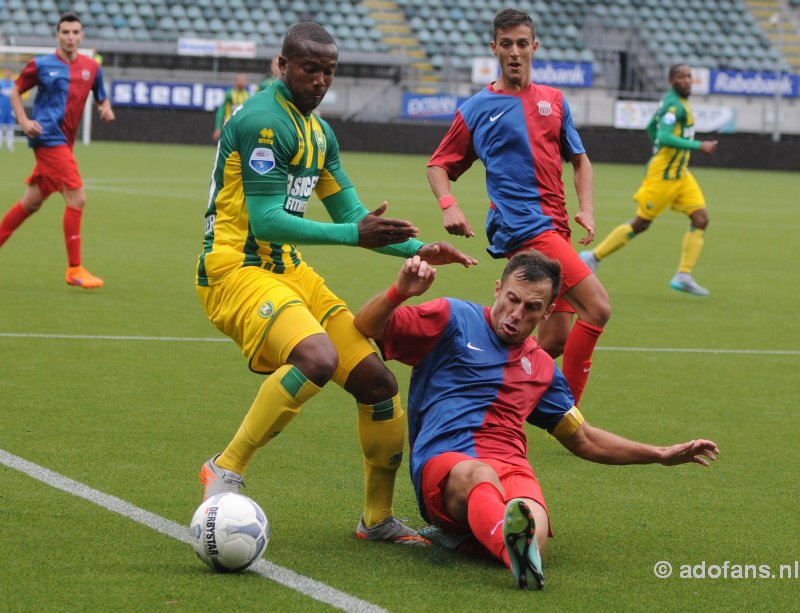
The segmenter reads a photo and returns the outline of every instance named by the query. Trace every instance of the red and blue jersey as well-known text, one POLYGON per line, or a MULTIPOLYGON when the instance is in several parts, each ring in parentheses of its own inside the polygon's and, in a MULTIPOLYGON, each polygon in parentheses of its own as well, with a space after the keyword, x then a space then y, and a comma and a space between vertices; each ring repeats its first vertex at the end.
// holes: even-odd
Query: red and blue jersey
POLYGON ((486 185, 491 204, 486 223, 486 232, 490 245, 487 250, 494 257, 500 258, 516 250, 543 231, 553 229, 570 235, 562 177, 562 161, 586 152, 574 124, 568 104, 561 90, 532 83, 520 92, 496 91, 489 85, 463 103, 459 108, 450 129, 428 163, 446 170, 450 179, 454 181, 469 168, 476 159, 481 159, 486 169, 486 185))
POLYGON ((51 147, 65 144, 71 147, 74 143, 86 101, 90 92, 94 93, 95 101, 99 103, 107 98, 101 69, 98 63, 90 58, 81 54, 71 63, 63 59, 58 53, 37 57, 29 61, 16 81, 17 90, 21 93, 37 87, 31 118, 39 123, 43 129, 42 136, 29 139, 30 148, 51 147))
POLYGON ((420 495, 422 469, 427 461, 443 452, 458 452, 477 458, 491 458, 527 467, 527 439, 524 429, 525 421, 552 432, 574 404, 568 385, 551 358, 531 336, 519 345, 507 345, 500 340, 491 326, 490 308, 457 299, 442 298, 416 306, 404 306, 395 310, 387 325, 381 347, 385 359, 394 359, 413 366, 408 396, 408 424, 411 454, 410 465, 412 480, 423 515, 425 511, 420 495))

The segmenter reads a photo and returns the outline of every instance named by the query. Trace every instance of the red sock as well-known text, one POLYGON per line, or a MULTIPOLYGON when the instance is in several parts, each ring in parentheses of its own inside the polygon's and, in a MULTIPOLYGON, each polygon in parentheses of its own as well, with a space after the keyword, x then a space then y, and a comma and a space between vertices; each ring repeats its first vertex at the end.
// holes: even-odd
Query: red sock
POLYGON ((479 542, 495 557, 503 561, 506 566, 511 567, 509 558, 505 548, 502 528, 505 514, 506 504, 501 493, 493 483, 483 482, 471 490, 467 499, 468 521, 471 530, 479 542))
POLYGON ((576 405, 578 404, 587 382, 592 362, 591 358, 599 336, 603 333, 603 328, 588 324, 579 319, 573 327, 565 345, 562 363, 562 371, 572 392, 576 405))
POLYGON ((20 201, 10 208, 0 223, 0 246, 2 246, 15 230, 29 217, 30 213, 26 212, 23 208, 20 201))
POLYGON ((66 206, 63 219, 63 227, 69 266, 79 266, 81 263, 81 243, 80 230, 82 214, 82 209, 66 206))

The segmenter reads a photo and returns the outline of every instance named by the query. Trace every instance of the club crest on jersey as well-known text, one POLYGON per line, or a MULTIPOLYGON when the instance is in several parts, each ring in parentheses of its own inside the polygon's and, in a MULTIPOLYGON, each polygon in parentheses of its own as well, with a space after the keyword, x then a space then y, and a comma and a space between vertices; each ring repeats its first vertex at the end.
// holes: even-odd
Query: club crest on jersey
POLYGON ((272 145, 274 141, 274 130, 267 128, 262 128, 259 133, 259 138, 258 140, 259 144, 263 144, 272 145))
POLYGON ((258 315, 263 318, 266 319, 272 316, 274 312, 274 307, 271 301, 266 301, 259 307, 258 311, 258 315))
POLYGON ((262 176, 272 170, 275 166, 274 154, 272 150, 267 148, 257 148, 252 151, 249 161, 249 166, 256 172, 262 176))
POLYGON ((532 366, 530 360, 526 357, 522 357, 520 361, 521 365, 523 369, 526 373, 527 375, 531 375, 532 371, 532 366))
POLYGON ((81 77, 83 81, 88 81, 91 76, 91 74, 89 70, 85 69, 81 71, 81 77))
POLYGON ((552 113, 552 109, 549 101, 540 100, 537 104, 538 108, 539 114, 543 116, 548 116, 552 113))
POLYGON ((326 141, 321 131, 315 130, 313 133, 316 142, 320 153, 324 155, 326 151, 326 141))

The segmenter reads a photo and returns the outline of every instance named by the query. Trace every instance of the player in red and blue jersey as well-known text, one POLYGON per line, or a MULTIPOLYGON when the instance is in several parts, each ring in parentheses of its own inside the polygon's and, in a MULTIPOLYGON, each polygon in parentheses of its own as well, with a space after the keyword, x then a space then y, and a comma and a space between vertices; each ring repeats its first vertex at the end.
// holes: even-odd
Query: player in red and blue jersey
POLYGON ((495 286, 495 302, 491 308, 447 297, 415 306, 398 306, 408 298, 424 294, 435 279, 435 270, 417 256, 407 259, 390 290, 376 295, 356 314, 355 325, 364 335, 377 339, 386 359, 394 359, 413 366, 408 399, 408 415, 412 479, 422 516, 436 527, 420 532, 440 544, 472 553, 487 552, 508 565, 520 587, 544 587, 540 554, 550 534, 550 522, 542 491, 528 460, 526 422, 547 430, 576 456, 599 463, 616 464, 660 463, 670 465, 692 462, 707 466, 719 451, 711 440, 697 440, 662 448, 632 441, 589 425, 578 410, 563 376, 551 358, 530 335, 538 324, 551 315, 561 281, 560 264, 533 250, 512 256, 495 286))
POLYGON ((448 132, 428 163, 428 179, 443 211, 445 228, 451 234, 469 237, 475 234, 451 192, 451 184, 479 158, 486 168, 486 187, 491 202, 485 225, 490 254, 495 258, 507 257, 522 250, 537 249, 562 264, 563 283, 553 316, 539 328, 539 341, 552 357, 563 355, 563 370, 576 401, 580 399, 586 384, 595 345, 611 313, 608 296, 603 287, 571 246, 569 221, 562 178, 562 159, 572 161, 580 210, 574 219, 589 232, 579 242, 586 245, 593 240, 595 229, 593 214, 593 178, 591 164, 573 122, 568 104, 561 91, 531 82, 531 62, 537 47, 532 19, 524 12, 508 9, 496 13, 491 49, 500 61, 501 75, 497 80, 473 96, 460 107, 448 132), (579 318, 573 327, 572 321, 575 311, 579 318))
POLYGON ((13 144, 15 119, 10 101, 10 96, 11 90, 15 87, 10 69, 5 69, 4 74, 4 78, 0 79, 0 149, 4 142, 11 153, 14 149, 13 144))
POLYGON ((78 49, 84 34, 79 17, 73 13, 65 13, 60 18, 56 28, 56 36, 59 46, 55 53, 34 58, 24 68, 11 92, 11 105, 36 157, 36 165, 32 174, 26 181, 28 187, 22 198, 8 212, 0 224, 0 247, 29 216, 39 210, 46 199, 54 192, 61 192, 66 202, 63 224, 68 260, 66 283, 87 289, 103 286, 103 280, 89 273, 82 265, 80 226, 86 198, 82 182, 72 150, 86 101, 90 93, 94 94, 101 119, 106 122, 114 121, 115 116, 105 90, 101 68, 95 60, 79 53, 78 49), (20 95, 34 87, 38 87, 31 119, 27 116, 20 95))

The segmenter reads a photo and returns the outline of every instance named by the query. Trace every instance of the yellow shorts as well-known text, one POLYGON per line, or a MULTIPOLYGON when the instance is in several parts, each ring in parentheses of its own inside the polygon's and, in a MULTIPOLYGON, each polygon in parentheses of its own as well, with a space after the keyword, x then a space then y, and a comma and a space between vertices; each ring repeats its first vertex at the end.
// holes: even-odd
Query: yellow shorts
POLYGON ((689 215, 698 210, 706 208, 704 196, 697 182, 692 174, 688 172, 682 179, 666 180, 647 176, 634 196, 637 206, 637 217, 652 221, 657 217, 669 206, 675 211, 689 215))
POLYGON ((289 354, 299 342, 314 334, 327 333, 339 354, 339 366, 333 378, 341 386, 355 366, 375 351, 371 344, 353 325, 353 316, 344 302, 328 289, 322 277, 309 266, 303 263, 291 273, 275 274, 254 266, 243 267, 230 274, 219 284, 211 286, 197 286, 196 290, 208 318, 221 331, 235 341, 247 358, 249 367, 253 372, 265 374, 271 373, 287 362, 289 354))

